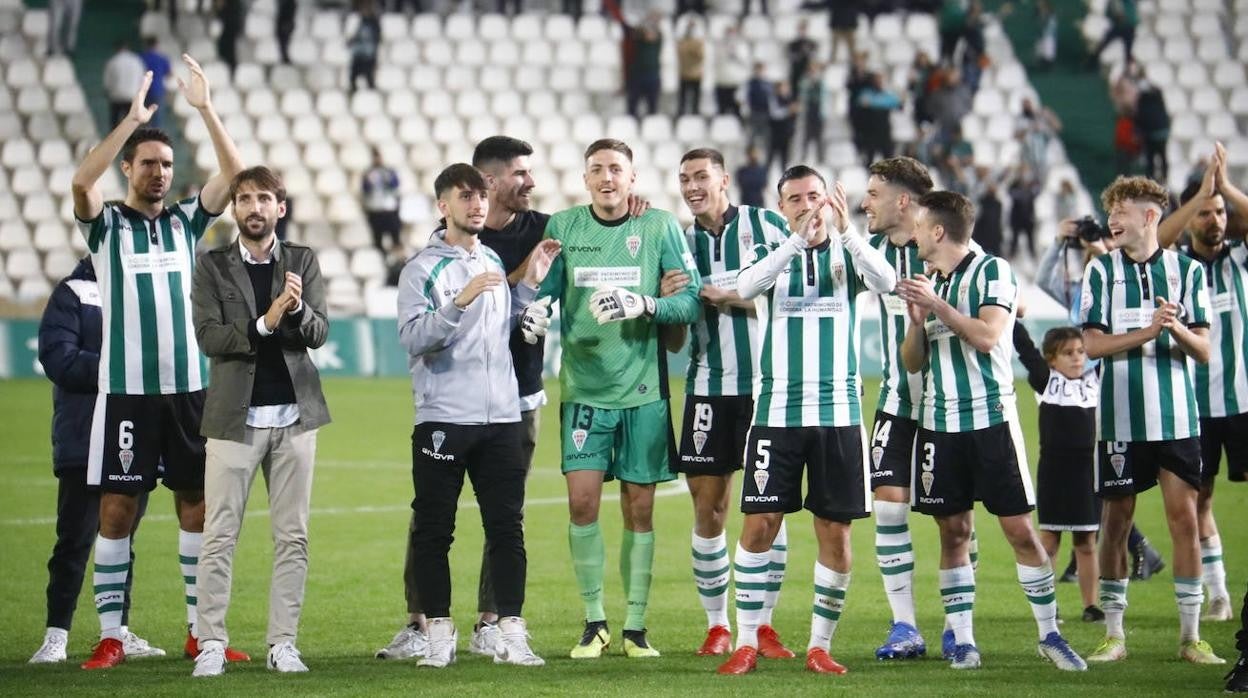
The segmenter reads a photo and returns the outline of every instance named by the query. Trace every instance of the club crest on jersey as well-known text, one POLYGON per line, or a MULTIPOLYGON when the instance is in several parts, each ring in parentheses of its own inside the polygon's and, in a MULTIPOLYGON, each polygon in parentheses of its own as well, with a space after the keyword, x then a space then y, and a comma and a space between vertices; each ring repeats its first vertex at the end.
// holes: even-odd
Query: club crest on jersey
POLYGON ((630 235, 626 240, 626 246, 630 254, 634 258, 636 258, 639 252, 641 244, 641 238, 637 235, 630 235))
POLYGON ((1168 300, 1171 302, 1176 302, 1181 292, 1181 281, 1179 275, 1172 274, 1167 276, 1167 281, 1171 296, 1168 300))
POLYGON ((178 234, 182 234, 182 224, 180 220, 176 217, 171 219, 170 224, 171 228, 173 232, 178 234))
POLYGON ((702 452, 708 437, 707 433, 703 431, 693 431, 692 438, 696 454, 701 455, 702 452))
POLYGON ((1110 464, 1114 471, 1117 478, 1121 479, 1122 478, 1126 460, 1125 455, 1121 454, 1112 454, 1109 459, 1110 464))
POLYGON ((433 447, 435 453, 440 453, 440 449, 445 441, 445 432, 438 430, 431 433, 431 440, 433 447))
POLYGON ((880 446, 876 446, 872 448, 871 455, 874 467, 877 471, 880 469, 884 452, 884 448, 880 446))
POLYGON ((574 429, 571 435, 573 444, 579 453, 582 449, 587 439, 588 433, 585 429, 574 429))
POLYGON ((839 262, 832 265, 831 270, 835 283, 839 285, 844 282, 844 264, 839 262))
POLYGON ((756 470, 753 474, 754 479, 759 495, 763 494, 769 479, 769 473, 765 470, 756 470))
POLYGON ((119 451, 118 457, 124 474, 128 474, 134 459, 134 452, 130 449, 123 449, 119 451))

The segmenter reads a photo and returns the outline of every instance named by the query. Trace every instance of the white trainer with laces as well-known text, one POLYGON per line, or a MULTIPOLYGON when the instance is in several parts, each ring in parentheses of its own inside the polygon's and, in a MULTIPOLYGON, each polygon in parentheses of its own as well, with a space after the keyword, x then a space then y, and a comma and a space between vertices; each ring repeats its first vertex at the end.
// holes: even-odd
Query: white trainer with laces
POLYGON ((501 635, 498 623, 482 622, 473 632, 468 649, 474 654, 492 657, 496 656, 501 640, 501 635))
POLYGON ((291 641, 279 643, 271 647, 268 653, 267 664, 267 669, 283 673, 299 673, 308 672, 308 667, 301 661, 301 654, 291 641))
POLYGON ((60 628, 50 627, 45 630, 45 637, 41 646, 29 660, 30 664, 47 664, 63 662, 67 660, 67 631, 60 628))
POLYGON ((1233 612, 1229 597, 1211 597, 1206 613, 1201 617, 1201 621, 1218 622, 1229 621, 1233 619, 1233 612))
POLYGON ((210 640, 199 643, 200 652, 195 661, 195 666, 192 676, 197 677, 210 677, 219 676, 224 673, 226 661, 224 643, 216 640, 210 640))
POLYGON ((498 626, 501 636, 494 659, 495 664, 511 664, 525 666, 544 666, 544 659, 535 654, 529 645, 529 637, 524 619, 520 617, 508 617, 500 619, 498 626))
POLYGON ((426 634, 417 627, 408 625, 398 632, 389 644, 375 653, 375 657, 379 659, 396 660, 402 660, 423 657, 427 651, 428 641, 426 634))
POLYGON ((158 657, 166 656, 165 650, 150 645, 148 641, 132 632, 127 626, 122 626, 121 631, 123 647, 127 659, 158 657))
POLYGON ((448 617, 428 620, 428 648, 425 656, 418 660, 418 666, 424 667, 443 668, 455 662, 456 657, 457 633, 452 619, 448 617))

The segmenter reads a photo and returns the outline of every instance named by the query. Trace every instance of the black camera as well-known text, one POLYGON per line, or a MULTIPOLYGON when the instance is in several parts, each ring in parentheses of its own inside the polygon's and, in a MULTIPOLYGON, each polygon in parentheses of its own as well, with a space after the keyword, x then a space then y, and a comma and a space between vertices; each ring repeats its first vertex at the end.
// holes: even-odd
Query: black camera
MULTIPOLYGON (((1111 237, 1107 228, 1092 217, 1088 215, 1074 221, 1075 231, 1075 237, 1081 240, 1085 243, 1092 243, 1111 237)), ((1074 239, 1070 240, 1073 244, 1074 239)))

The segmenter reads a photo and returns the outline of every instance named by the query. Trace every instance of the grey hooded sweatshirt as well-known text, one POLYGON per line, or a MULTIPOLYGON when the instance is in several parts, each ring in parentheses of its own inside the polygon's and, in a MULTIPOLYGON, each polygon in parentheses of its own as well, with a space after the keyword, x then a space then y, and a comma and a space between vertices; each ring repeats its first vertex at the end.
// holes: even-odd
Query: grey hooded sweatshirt
POLYGON ((444 228, 434 232, 427 247, 409 260, 400 275, 398 297, 398 326, 400 342, 408 353, 416 413, 415 423, 436 422, 471 425, 519 422, 520 414, 517 383, 509 347, 510 334, 525 306, 536 298, 537 290, 521 283, 513 290, 504 283, 480 295, 462 311, 452 301, 474 276, 491 271, 507 277, 500 257, 479 241, 472 252, 446 243, 444 228))

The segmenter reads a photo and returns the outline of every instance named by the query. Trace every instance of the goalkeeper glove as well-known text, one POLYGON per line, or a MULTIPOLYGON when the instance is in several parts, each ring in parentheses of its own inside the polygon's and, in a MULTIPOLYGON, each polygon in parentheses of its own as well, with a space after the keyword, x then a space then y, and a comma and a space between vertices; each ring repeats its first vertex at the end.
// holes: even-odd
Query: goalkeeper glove
POLYGON ((550 306, 552 297, 548 296, 527 305, 518 323, 525 343, 536 344, 546 335, 551 323, 551 311, 550 306))
POLYGON ((645 296, 620 288, 612 287, 603 287, 594 292, 590 299, 590 309, 599 324, 637 318, 643 315, 653 316, 655 312, 656 302, 653 297, 645 296))

